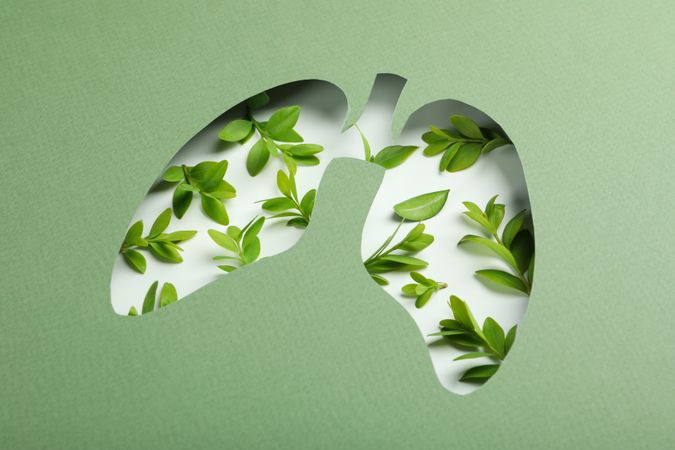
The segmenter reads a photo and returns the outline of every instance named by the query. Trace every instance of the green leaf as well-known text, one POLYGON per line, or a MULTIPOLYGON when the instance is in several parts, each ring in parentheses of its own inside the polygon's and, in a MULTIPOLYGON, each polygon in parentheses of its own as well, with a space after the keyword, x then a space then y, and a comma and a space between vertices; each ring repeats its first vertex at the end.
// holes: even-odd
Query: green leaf
POLYGON ((422 268, 427 267, 428 263, 418 258, 413 257, 404 255, 388 255, 379 257, 380 260, 385 261, 392 262, 403 265, 409 267, 422 268))
POLYGON ((370 274, 371 278, 379 285, 381 286, 388 285, 388 281, 383 277, 379 275, 375 274, 370 274))
POLYGON ((128 316, 138 316, 138 313, 135 307, 133 306, 129 309, 128 316))
POLYGON ((311 216, 314 207, 316 195, 316 189, 311 189, 304 195, 301 201, 300 205, 302 210, 307 216, 311 216))
POLYGON ((149 235, 150 238, 153 238, 157 236, 161 233, 167 228, 170 223, 172 213, 170 208, 168 208, 158 215, 151 228, 149 235))
POLYGON ((178 166, 171 166, 166 170, 162 176, 162 180, 169 182, 178 182, 184 180, 184 173, 182 167, 178 166))
POLYGON ((485 365, 474 367, 468 370, 464 373, 460 379, 460 381, 482 383, 486 381, 496 373, 499 368, 499 364, 493 364, 489 365, 485 365))
POLYGON ((294 161, 299 165, 306 166, 315 166, 320 164, 320 160, 315 156, 293 156, 294 161))
POLYGON ((258 237, 254 235, 252 237, 248 237, 252 235, 245 235, 243 242, 243 259, 245 264, 249 264, 255 261, 258 257, 260 253, 260 241, 258 237))
POLYGON ((230 122, 221 130, 219 134, 219 138, 224 141, 231 142, 237 142, 242 140, 247 137, 253 127, 253 123, 248 120, 238 119, 230 122))
POLYGON ((434 292, 432 289, 428 289, 418 296, 415 302, 415 306, 419 309, 423 307, 429 300, 434 292))
POLYGON ((426 248, 434 242, 434 237, 429 234, 423 234, 417 238, 413 241, 410 241, 399 244, 399 249, 412 252, 418 252, 426 248))
POLYGON ((230 184, 224 180, 220 180, 212 190, 208 191, 213 197, 221 199, 230 199, 236 197, 236 189, 230 184))
POLYGON ((529 266, 534 253, 534 241, 532 235, 529 230, 523 228, 516 236, 511 243, 510 250, 517 264, 517 268, 521 273, 525 273, 529 266))
POLYGON ((264 91, 248 99, 247 102, 248 107, 252 110, 258 109, 264 107, 268 103, 270 99, 267 93, 264 91))
POLYGON ((487 218, 482 212, 476 213, 473 211, 466 211, 462 213, 472 220, 484 227, 487 231, 492 232, 494 231, 490 222, 487 218))
POLYGON ((267 148, 265 140, 261 138, 250 148, 247 158, 246 165, 248 173, 252 176, 255 176, 261 172, 269 160, 270 154, 267 148))
POLYGON ((280 192, 287 197, 291 197, 292 186, 289 178, 287 174, 281 170, 277 174, 277 186, 280 192))
POLYGON ((373 162, 387 169, 391 169, 400 165, 407 160, 418 147, 416 146, 403 146, 395 145, 386 147, 383 149, 374 157, 373 162))
POLYGON ((237 267, 230 265, 219 265, 217 267, 226 272, 231 272, 237 269, 237 267))
POLYGON ((276 197, 278 198, 267 199, 262 205, 262 209, 272 212, 277 212, 284 211, 295 208, 293 201, 288 198, 284 197, 276 197))
POLYGON ((527 276, 531 286, 532 286, 534 274, 535 264, 535 255, 533 255, 531 259, 530 264, 528 268, 528 271, 527 276))
POLYGON ((223 179, 229 163, 225 160, 218 162, 208 161, 202 162, 191 168, 189 172, 191 183, 201 191, 209 192, 215 189, 223 179))
POLYGON ((483 135, 478 125, 470 118, 466 116, 460 115, 454 115, 450 117, 450 120, 457 131, 464 136, 471 139, 484 139, 483 135))
POLYGON ((453 361, 457 361, 485 357, 493 357, 495 356, 491 353, 485 352, 469 352, 453 359, 453 361))
POLYGON ((502 328, 495 320, 490 317, 485 319, 483 326, 483 334, 490 347, 500 359, 504 359, 504 346, 505 336, 502 328))
POLYGON ((123 258, 130 267, 137 272, 142 274, 146 271, 147 263, 145 257, 139 252, 135 250, 131 249, 127 249, 122 252, 123 258))
POLYGON ((500 270, 490 269, 476 271, 476 275, 499 285, 517 290, 526 294, 529 293, 528 289, 521 279, 509 273, 500 270))
POLYGON ((442 210, 447 200, 449 189, 447 190, 433 192, 417 196, 404 201, 394 206, 394 210, 399 217, 413 221, 423 221, 435 216, 442 210))
POLYGON ((273 113, 267 123, 266 128, 267 133, 274 139, 283 140, 282 137, 294 127, 298 120, 300 112, 300 106, 289 106, 280 109, 273 113))
POLYGON ((478 143, 469 143, 461 146, 449 163, 446 170, 449 172, 457 172, 465 169, 473 165, 480 157, 482 145, 478 143))
POLYGON ((405 285, 401 288, 403 295, 409 297, 415 297, 417 296, 416 289, 418 285, 414 283, 409 284, 405 285))
POLYGON ((528 210, 523 210, 515 215, 506 225, 502 234, 502 241, 504 245, 510 249, 511 243, 522 227, 528 210))
POLYGON ((227 228, 227 234, 233 239, 238 242, 242 237, 242 230, 236 226, 232 225, 227 228))
POLYGON ((443 155, 440 161, 439 166, 439 171, 442 172, 447 170, 451 160, 453 159, 463 144, 458 142, 453 144, 449 147, 447 149, 443 155))
POLYGON ((149 248, 152 254, 157 258, 163 261, 173 263, 181 263, 183 260, 177 249, 171 245, 163 242, 149 242, 149 248))
POLYGON ((418 272, 411 272, 410 275, 413 280, 421 284, 427 285, 425 284, 428 283, 429 280, 421 274, 418 272))
POLYGON ((164 307, 177 301, 178 297, 175 286, 170 283, 164 283, 160 293, 160 307, 164 307))
POLYGON ((517 325, 514 325, 509 331, 506 336, 504 343, 504 353, 506 356, 509 352, 512 346, 515 341, 517 330, 517 325))
POLYGON ((246 231, 244 238, 244 242, 246 242, 247 237, 249 236, 253 237, 258 235, 264 225, 265 219, 264 217, 260 217, 251 224, 246 231))
POLYGON ((283 153, 283 159, 286 166, 287 167, 290 174, 294 174, 297 173, 297 162, 289 155, 285 153, 283 153))
POLYGON ((286 225, 304 229, 308 226, 309 222, 304 218, 300 217, 287 221, 286 225))
POLYGON ((146 293, 143 303, 142 310, 142 314, 146 314, 153 311, 155 308, 156 298, 156 294, 158 286, 158 281, 154 281, 146 293))
POLYGON ((277 141, 286 142, 302 142, 303 140, 302 136, 297 133, 296 131, 292 129, 284 132, 277 133, 274 137, 277 141))
POLYGON ((485 153, 491 152, 491 151, 508 144, 510 142, 502 138, 495 138, 486 143, 481 150, 485 153))
POLYGON ((366 137, 360 128, 357 124, 354 124, 354 125, 358 132, 361 138, 364 150, 364 158, 366 161, 370 161, 371 157, 371 148, 369 143, 366 137))
POLYGON ((489 239, 483 237, 472 235, 466 235, 459 241, 458 245, 469 243, 474 243, 489 249, 513 268, 519 270, 516 261, 510 251, 505 247, 489 239))
POLYGON ((163 240, 169 241, 174 243, 178 243, 186 241, 192 239, 197 233, 197 231, 191 230, 185 230, 183 231, 178 231, 166 234, 161 236, 163 240))
POLYGON ((134 242, 141 238, 143 231, 143 220, 139 220, 131 225, 126 234, 124 239, 123 244, 129 245, 133 245, 134 242))
POLYGON ((186 187, 190 185, 183 183, 176 187, 173 195, 172 204, 174 213, 177 218, 182 218, 188 209, 191 203, 193 196, 193 192, 186 187))
POLYGON ((446 150, 450 144, 450 142, 446 140, 439 140, 429 144, 423 151, 424 156, 430 157, 437 155, 446 150))
POLYGON ((288 150, 288 154, 289 153, 295 156, 310 156, 319 153, 323 151, 323 147, 321 145, 313 144, 299 144, 291 146, 288 150))
POLYGON ((482 336, 482 332, 471 312, 466 303, 457 296, 452 295, 450 298, 450 307, 453 313, 455 320, 465 329, 476 333, 482 336))
POLYGON ((214 242, 223 248, 232 252, 238 253, 239 249, 236 241, 230 236, 226 234, 219 231, 213 229, 209 229, 208 232, 209 235, 214 242))
POLYGON ((444 330, 446 331, 442 331, 429 334, 428 336, 454 336, 461 335, 465 334, 465 331, 455 330, 444 330))
POLYGON ((215 198, 206 193, 201 193, 201 201, 202 207, 206 215, 218 223, 222 225, 229 225, 229 218, 227 214, 226 210, 221 200, 215 198))

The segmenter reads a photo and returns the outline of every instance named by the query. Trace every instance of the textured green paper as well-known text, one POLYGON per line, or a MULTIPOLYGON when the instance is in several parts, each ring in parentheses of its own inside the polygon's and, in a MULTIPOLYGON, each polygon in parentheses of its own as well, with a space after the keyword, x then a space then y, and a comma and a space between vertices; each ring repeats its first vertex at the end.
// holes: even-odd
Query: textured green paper
POLYGON ((3 173, 0 331, 0 447, 5 448, 536 448, 667 448, 673 445, 675 333, 672 325, 674 260, 673 152, 675 5, 671 2, 636 3, 602 1, 580 4, 536 1, 334 2, 329 4, 220 2, 189 6, 159 2, 4 2, 0 7, 0 124, 3 173), (110 308, 109 285, 113 259, 132 212, 161 168, 186 140, 231 105, 260 90, 298 79, 317 78, 332 81, 345 91, 355 116, 365 102, 375 75, 389 70, 408 78, 395 121, 399 128, 409 113, 429 101, 442 98, 460 99, 486 112, 506 129, 517 146, 525 170, 537 231, 537 280, 517 343, 498 375, 479 391, 463 398, 445 391, 437 381, 421 336, 406 313, 366 276, 359 263, 360 227, 382 173, 363 162, 339 160, 330 167, 320 188, 315 222, 292 251, 212 283, 174 306, 139 320, 116 316, 110 308), (324 204, 332 198, 340 205, 330 211, 324 204))

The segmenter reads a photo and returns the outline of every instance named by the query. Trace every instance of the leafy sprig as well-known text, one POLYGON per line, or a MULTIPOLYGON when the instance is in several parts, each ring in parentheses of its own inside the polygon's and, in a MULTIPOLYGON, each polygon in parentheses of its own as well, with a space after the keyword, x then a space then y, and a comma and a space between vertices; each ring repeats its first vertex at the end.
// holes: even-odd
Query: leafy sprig
POLYGON ((387 169, 390 169, 398 166, 404 163, 419 147, 417 146, 408 146, 394 145, 385 147, 376 154, 372 154, 370 145, 365 135, 357 124, 354 124, 361 138, 364 149, 364 160, 377 164, 387 169))
POLYGON ((178 231, 168 233, 164 233, 171 221, 171 209, 167 208, 157 217, 152 226, 150 231, 146 236, 142 237, 144 225, 142 220, 135 222, 128 230, 121 246, 119 252, 130 267, 141 274, 145 272, 147 266, 147 262, 143 254, 138 251, 139 249, 149 250, 156 259, 166 262, 175 263, 181 263, 183 260, 179 252, 183 249, 177 245, 194 237, 197 232, 192 230, 178 231))
POLYGON ((417 283, 411 283, 402 287, 402 291, 404 296, 416 298, 415 305, 418 309, 423 307, 429 300, 433 294, 447 287, 447 283, 442 282, 438 282, 432 279, 427 278, 418 272, 411 272, 409 276, 417 283))
POLYGON ((202 208, 206 215, 221 225, 229 225, 229 218, 223 202, 236 196, 236 189, 223 179, 227 170, 228 163, 225 159, 219 162, 208 161, 202 162, 192 167, 186 165, 169 167, 162 176, 163 180, 169 183, 178 183, 174 192, 172 204, 175 216, 179 219, 183 217, 190 205, 195 193, 200 195, 202 208))
POLYGON ((529 296, 531 289, 534 272, 534 240, 531 232, 524 226, 528 216, 528 211, 524 210, 515 215, 506 225, 500 238, 499 229, 505 214, 505 205, 495 203, 497 194, 488 201, 484 211, 472 202, 463 202, 467 209, 464 214, 472 220, 480 225, 489 238, 472 235, 467 235, 462 238, 458 245, 469 244, 477 244, 490 250, 506 263, 512 269, 512 273, 494 269, 477 270, 476 275, 480 278, 502 286, 517 290, 529 296))
POLYGON ((233 120, 224 127, 219 134, 219 138, 223 141, 245 143, 257 132, 259 138, 250 149, 247 158, 246 166, 250 176, 255 176, 263 170, 271 156, 282 156, 289 169, 298 165, 319 165, 319 160, 316 155, 323 150, 323 146, 316 144, 303 143, 303 138, 294 128, 299 118, 301 107, 296 105, 280 108, 272 114, 268 121, 257 121, 253 116, 252 111, 266 104, 270 98, 264 93, 250 99, 247 103, 247 109, 246 118, 233 120))
POLYGON ((395 213, 401 217, 401 221, 395 230, 373 254, 364 261, 364 266, 375 282, 381 285, 387 285, 389 281, 380 274, 396 271, 416 271, 428 266, 428 262, 413 256, 430 245, 435 240, 432 235, 424 233, 426 227, 421 221, 428 219, 438 214, 446 203, 449 190, 445 190, 417 196, 401 202, 394 206, 395 213), (406 220, 416 221, 420 222, 398 243, 391 245, 400 228, 406 220))
POLYGON ((216 260, 231 260, 239 265, 220 265, 217 267, 226 272, 230 272, 240 267, 250 264, 258 259, 261 249, 261 244, 258 235, 264 225, 265 217, 260 217, 252 220, 245 226, 241 229, 235 226, 229 226, 225 233, 212 229, 208 230, 209 235, 216 244, 233 253, 236 256, 217 256, 212 259, 216 260))
POLYGON ((512 327, 505 335, 503 328, 491 317, 486 318, 481 329, 466 303, 458 297, 451 295, 449 305, 454 318, 442 320, 439 324, 441 331, 429 336, 441 336, 449 340, 451 344, 468 351, 454 360, 457 361, 485 357, 492 358, 497 363, 476 366, 464 372, 460 380, 470 382, 482 383, 488 380, 499 368, 500 364, 507 356, 515 340, 518 325, 512 327))
MULTIPOLYGON (((158 307, 161 308, 177 301, 178 297, 176 289, 174 285, 170 283, 164 283, 159 295, 159 305, 157 302, 157 295, 158 281, 154 281, 148 290, 145 296, 142 307, 142 314, 146 314, 153 311, 158 307)), ((130 316, 137 316, 139 314, 136 308, 132 306, 127 314, 130 316)))
POLYGON ((424 156, 433 156, 443 153, 439 166, 439 171, 457 172, 472 166, 479 158, 482 153, 487 153, 497 148, 512 143, 509 139, 496 130, 481 128, 469 117, 461 115, 454 115, 449 118, 455 130, 441 129, 430 125, 430 131, 425 133, 422 137, 427 146, 423 151, 424 156))
POLYGON ((302 228, 306 228, 310 221, 314 206, 316 194, 316 189, 312 189, 305 193, 300 200, 298 193, 295 178, 295 170, 289 170, 288 174, 281 170, 277 174, 277 186, 282 196, 261 200, 262 204, 262 209, 276 214, 268 217, 271 219, 284 218, 288 218, 286 225, 302 228))

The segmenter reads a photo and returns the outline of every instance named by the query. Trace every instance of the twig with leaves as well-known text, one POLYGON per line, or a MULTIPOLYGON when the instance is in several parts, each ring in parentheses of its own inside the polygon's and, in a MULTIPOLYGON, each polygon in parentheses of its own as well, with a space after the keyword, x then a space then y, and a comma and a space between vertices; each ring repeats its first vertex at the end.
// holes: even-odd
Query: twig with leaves
POLYGON ((440 212, 447 200, 449 189, 425 194, 408 199, 394 206, 394 211, 402 220, 394 231, 373 254, 364 261, 364 266, 375 282, 381 285, 387 285, 389 281, 380 274, 396 271, 416 271, 428 266, 428 262, 413 256, 430 245, 435 240, 432 235, 424 233, 425 225, 421 222, 434 216, 440 212), (420 222, 400 241, 395 244, 391 244, 402 225, 407 220, 420 222))
MULTIPOLYGON (((163 284, 159 297, 159 309, 177 301, 178 297, 176 289, 174 285, 168 282, 163 284)), ((146 314, 154 311, 157 307, 157 295, 158 281, 154 281, 148 290, 145 296, 142 307, 142 314, 146 314)), ((128 316, 139 316, 138 311, 133 305, 128 312, 128 316)))
POLYGON ((128 230, 121 246, 119 252, 130 267, 141 274, 145 272, 147 266, 147 262, 145 258, 138 250, 143 249, 149 250, 154 257, 161 261, 173 263, 181 263, 183 260, 179 252, 183 249, 177 245, 188 240, 195 236, 197 232, 192 230, 178 231, 168 233, 164 233, 171 221, 171 209, 167 208, 155 220, 148 235, 142 237, 144 225, 142 220, 135 222, 128 230))
POLYGON ((461 376, 460 381, 483 383, 496 373, 500 366, 501 361, 505 359, 511 349, 516 337, 517 325, 513 326, 505 335, 503 328, 491 317, 486 318, 481 329, 466 303, 454 295, 450 297, 449 305, 454 318, 442 320, 439 324, 441 331, 429 336, 442 336, 455 346, 469 351, 456 358, 455 361, 486 357, 493 359, 494 363, 472 367, 461 376))
POLYGON ((464 214, 472 220, 480 225, 489 238, 473 235, 465 235, 457 245, 474 244, 487 248, 504 261, 514 273, 509 273, 502 270, 492 269, 479 270, 475 273, 480 278, 502 286, 517 290, 529 296, 531 289, 534 272, 534 240, 531 232, 524 227, 529 211, 524 210, 515 215, 506 225, 500 238, 499 229, 505 214, 505 205, 495 203, 498 196, 496 195, 488 201, 484 211, 472 202, 463 202, 467 209, 464 214))
POLYGON ((288 174, 281 170, 277 174, 277 186, 280 192, 283 196, 271 198, 259 201, 263 210, 276 214, 267 217, 271 219, 284 218, 289 218, 285 225, 306 228, 309 224, 314 206, 316 194, 316 189, 312 189, 305 193, 301 200, 298 194, 295 176, 295 170, 290 169, 288 174))
POLYGON ((253 110, 263 107, 268 103, 269 97, 264 92, 246 101, 246 118, 231 121, 220 131, 219 138, 224 141, 246 143, 257 131, 259 138, 250 149, 247 157, 246 166, 250 175, 255 176, 263 170, 271 156, 282 156, 287 167, 294 168, 298 165, 319 165, 319 160, 316 155, 323 150, 323 146, 316 144, 303 143, 303 138, 294 128, 299 118, 301 107, 296 105, 280 108, 272 114, 268 121, 257 121, 252 114, 253 110))
POLYGON ((440 129, 434 126, 430 126, 430 131, 425 133, 422 137, 427 146, 423 151, 424 155, 430 157, 443 153, 439 166, 439 171, 457 172, 472 166, 479 158, 482 153, 487 153, 497 148, 512 143, 509 139, 496 130, 481 128, 469 117, 462 115, 452 115, 450 120, 455 130, 445 129, 440 129))
POLYGON ((361 138, 364 149, 364 160, 377 164, 387 169, 390 169, 398 166, 404 163, 419 147, 417 146, 409 146, 393 145, 385 147, 376 154, 372 154, 371 147, 365 135, 357 124, 355 122, 354 126, 357 130, 361 138))
POLYGON ((447 288, 447 283, 441 282, 428 278, 417 272, 410 272, 411 279, 417 283, 409 283, 401 288, 404 296, 416 298, 415 305, 418 309, 426 305, 432 295, 442 289, 447 288))
POLYGON ((226 272, 230 272, 238 268, 252 263, 258 259, 261 249, 261 244, 258 235, 262 228, 265 221, 264 217, 251 220, 246 226, 241 229, 235 226, 229 226, 225 233, 212 229, 207 232, 214 242, 223 248, 235 254, 235 256, 217 256, 212 259, 217 260, 231 260, 237 263, 237 266, 231 265, 220 265, 217 267, 226 272))
POLYGON ((173 208, 176 218, 182 218, 188 209, 195 193, 200 195, 202 208, 206 215, 221 225, 228 225, 229 218, 223 202, 236 196, 236 189, 223 179, 227 170, 228 163, 225 159, 219 162, 205 161, 191 167, 186 165, 169 167, 162 176, 163 180, 169 183, 178 183, 173 196, 173 208))

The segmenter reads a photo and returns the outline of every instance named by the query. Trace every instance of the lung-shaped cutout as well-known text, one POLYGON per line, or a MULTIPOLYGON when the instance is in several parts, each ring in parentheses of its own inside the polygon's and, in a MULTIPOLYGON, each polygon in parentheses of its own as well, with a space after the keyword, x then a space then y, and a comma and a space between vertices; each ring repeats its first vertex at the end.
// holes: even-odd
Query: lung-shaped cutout
POLYGON ((201 130, 178 151, 166 167, 156 168, 159 177, 135 213, 114 266, 111 284, 112 305, 117 314, 142 315, 167 306, 219 277, 285 251, 296 243, 311 220, 315 191, 331 158, 345 157, 360 159, 382 166, 387 170, 364 227, 361 245, 365 270, 409 313, 425 337, 436 373, 443 386, 456 393, 468 393, 491 377, 512 346, 516 327, 524 316, 533 275, 534 243, 526 184, 518 156, 506 133, 484 113, 461 102, 446 99, 425 105, 410 116, 398 137, 392 139, 391 120, 405 82, 399 76, 378 75, 367 105, 355 124, 344 126, 348 101, 338 87, 323 81, 301 81, 277 87, 235 106, 201 130))

